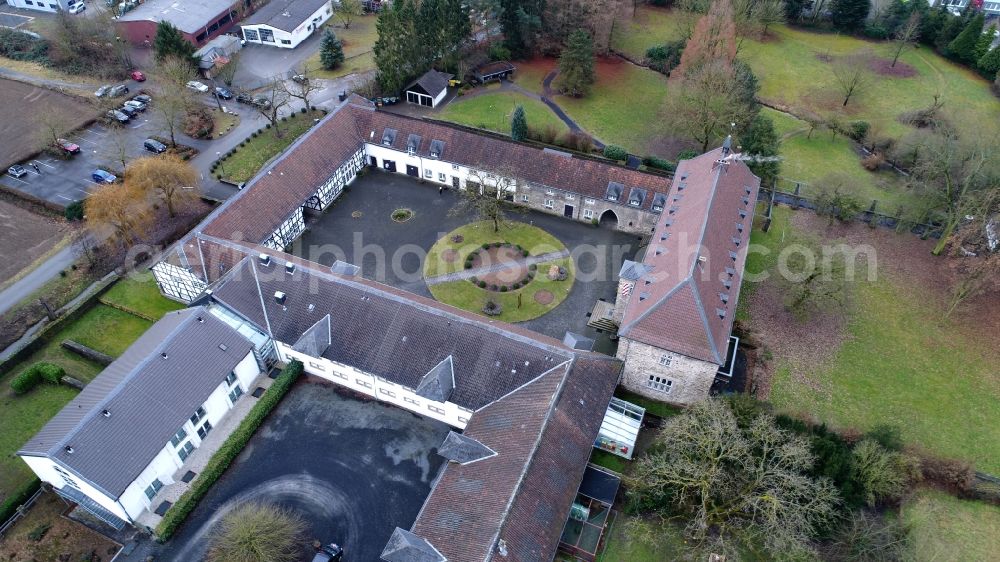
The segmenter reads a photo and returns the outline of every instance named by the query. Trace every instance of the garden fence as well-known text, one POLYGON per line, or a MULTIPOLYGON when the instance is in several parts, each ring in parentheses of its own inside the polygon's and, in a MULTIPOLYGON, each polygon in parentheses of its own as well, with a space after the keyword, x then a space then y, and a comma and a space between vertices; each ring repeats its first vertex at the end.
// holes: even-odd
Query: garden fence
POLYGON ((30 508, 44 491, 42 487, 39 487, 24 503, 20 505, 9 519, 0 526, 0 538, 19 520, 25 516, 30 508))

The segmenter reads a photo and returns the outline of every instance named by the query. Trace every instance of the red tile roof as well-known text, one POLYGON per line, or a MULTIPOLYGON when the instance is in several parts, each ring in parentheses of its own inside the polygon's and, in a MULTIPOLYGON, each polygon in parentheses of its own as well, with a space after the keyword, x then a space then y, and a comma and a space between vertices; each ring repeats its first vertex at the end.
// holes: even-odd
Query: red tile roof
POLYGON ((650 270, 636 281, 624 315, 619 335, 660 348, 721 365, 726 359, 727 343, 735 313, 754 209, 760 182, 742 161, 732 159, 719 164, 724 149, 720 148, 679 164, 662 216, 659 219, 642 263, 650 270))

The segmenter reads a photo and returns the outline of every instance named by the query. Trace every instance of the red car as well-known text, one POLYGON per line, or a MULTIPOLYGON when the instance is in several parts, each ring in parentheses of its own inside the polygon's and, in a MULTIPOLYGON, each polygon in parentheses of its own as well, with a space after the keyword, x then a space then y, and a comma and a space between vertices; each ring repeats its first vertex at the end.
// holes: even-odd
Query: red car
POLYGON ((80 153, 81 149, 80 146, 66 139, 61 138, 57 139, 57 144, 61 149, 67 153, 71 154, 75 154, 80 153))
POLYGON ((146 80, 145 74, 138 70, 133 70, 130 74, 132 79, 138 82, 142 82, 146 80))

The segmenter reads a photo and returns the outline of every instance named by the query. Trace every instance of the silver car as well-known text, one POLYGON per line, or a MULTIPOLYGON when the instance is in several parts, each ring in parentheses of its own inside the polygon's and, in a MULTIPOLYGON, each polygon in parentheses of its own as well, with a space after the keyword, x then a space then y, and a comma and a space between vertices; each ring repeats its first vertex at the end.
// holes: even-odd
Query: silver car
POLYGON ((108 94, 112 87, 109 85, 103 85, 93 94, 97 97, 103 97, 108 94))

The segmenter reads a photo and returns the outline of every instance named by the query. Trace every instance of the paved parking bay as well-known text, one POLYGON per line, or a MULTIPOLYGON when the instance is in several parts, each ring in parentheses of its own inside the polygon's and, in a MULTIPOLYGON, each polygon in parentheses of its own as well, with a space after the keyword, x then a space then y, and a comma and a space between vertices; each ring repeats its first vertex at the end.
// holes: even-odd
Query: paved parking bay
POLYGON ((33 19, 32 17, 6 12, 0 12, 0 27, 16 28, 29 22, 33 19))
MULTIPOLYGON (((5 173, 0 179, 0 183, 28 194, 63 206, 82 199, 98 186, 91 178, 92 172, 100 166, 119 171, 122 166, 115 152, 114 131, 110 130, 112 126, 97 122, 81 130, 64 137, 81 146, 81 152, 66 160, 43 154, 32 160, 20 162, 28 172, 27 176, 15 178, 5 173), (38 172, 33 168, 32 164, 38 167, 38 172)), ((159 133, 154 115, 148 110, 139 114, 128 124, 120 127, 128 161, 146 153, 143 147, 143 140, 159 133)))
MULTIPOLYGON (((446 425, 379 402, 357 400, 340 395, 334 386, 309 377, 296 383, 232 465, 208 493, 174 537, 156 553, 156 560, 183 562, 202 560, 217 522, 228 512, 245 501, 279 505, 291 509, 305 520, 307 531, 300 560, 310 560, 311 541, 336 542, 345 548, 345 561, 376 561, 395 527, 410 529, 444 460, 434 452, 450 430, 446 425)), ((124 557, 128 561, 144 558, 135 555, 124 557)))

